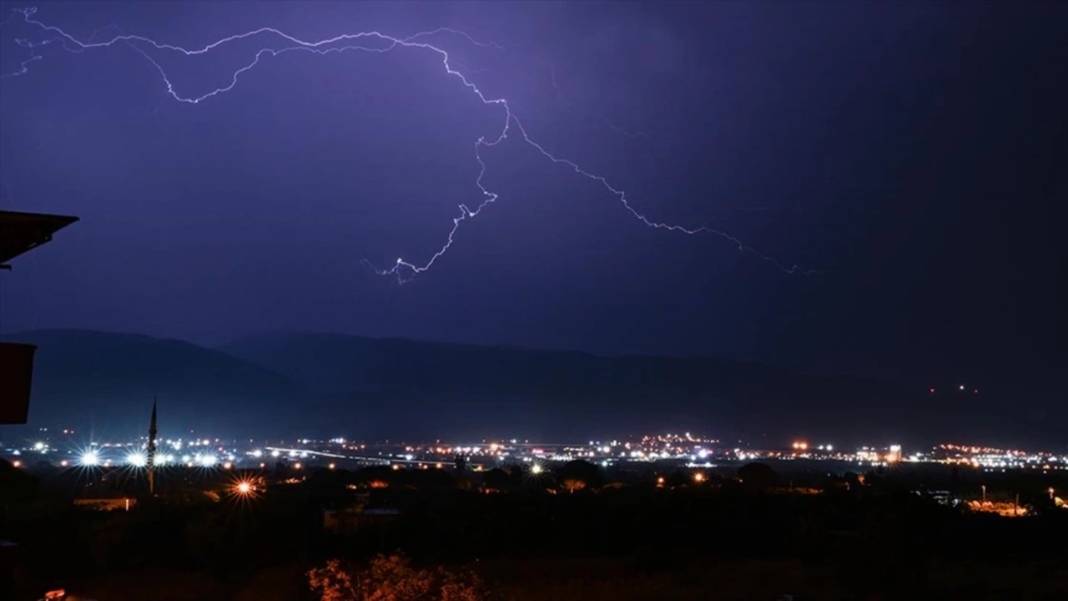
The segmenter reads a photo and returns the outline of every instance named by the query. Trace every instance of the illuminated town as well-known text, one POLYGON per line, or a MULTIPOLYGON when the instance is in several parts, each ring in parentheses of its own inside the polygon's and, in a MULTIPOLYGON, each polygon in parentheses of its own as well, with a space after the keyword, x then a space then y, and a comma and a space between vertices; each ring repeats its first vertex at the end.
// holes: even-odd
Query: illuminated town
MULTIPOLYGON (((194 516, 210 510, 226 521, 251 521, 271 529, 275 515, 297 511, 314 522, 309 532, 358 545, 385 535, 416 544, 423 535, 405 535, 408 523, 424 523, 427 503, 456 503, 449 519, 476 525, 487 508, 529 502, 541 507, 594 503, 608 507, 623 499, 655 501, 677 508, 683 521, 701 520, 691 505, 755 507, 770 503, 796 514, 798 502, 830 507, 855 504, 891 507, 924 515, 1047 524, 1053 517, 1068 518, 1068 456, 1049 452, 946 443, 920 450, 897 444, 869 444, 846 450, 834 442, 797 437, 778 448, 760 448, 688 432, 656 434, 562 444, 510 438, 455 442, 358 441, 348 437, 242 440, 211 436, 179 436, 156 432, 155 411, 146 436, 85 442, 80 427, 39 428, 34 438, 0 447, 0 457, 15 470, 39 479, 52 498, 68 504, 60 519, 99 524, 103 516, 128 516, 131 521, 160 512, 194 516)), ((100 587, 96 580, 72 577, 64 580, 38 580, 40 587, 51 581, 62 586, 48 590, 44 599, 69 599, 68 588, 100 587)), ((639 503, 630 510, 649 517, 639 503)))
MULTIPOLYGON (((821 462, 859 469, 905 464, 931 464, 972 467, 985 472, 1012 470, 1036 470, 1044 473, 1068 469, 1068 454, 945 443, 921 450, 908 450, 897 444, 861 446, 850 450, 831 444, 796 440, 777 449, 726 445, 717 439, 686 434, 663 434, 579 443, 554 443, 506 438, 456 442, 437 441, 432 442, 356 441, 341 436, 328 439, 296 438, 291 440, 161 437, 155 463, 158 467, 242 469, 265 468, 280 463, 299 470, 303 467, 357 467, 383 465, 404 469, 451 468, 457 458, 462 458, 475 471, 511 464, 534 466, 583 460, 606 467, 629 464, 659 464, 692 468, 730 465, 750 461, 796 461, 821 462)), ((17 445, 9 443, 2 450, 3 456, 24 465, 44 463, 59 467, 145 467, 147 440, 144 436, 121 440, 83 442, 74 428, 60 429, 57 437, 42 427, 38 441, 17 445)))
MULTIPOLYGON (((1031 473, 1055 476, 1068 470, 1068 456, 1049 452, 944 443, 922 450, 908 450, 897 444, 863 446, 847 450, 830 443, 795 440, 779 449, 724 445, 720 440, 686 433, 637 436, 631 439, 591 440, 581 443, 550 443, 508 438, 458 442, 361 442, 340 436, 327 439, 298 438, 291 440, 238 440, 216 437, 161 437, 151 462, 164 480, 167 473, 189 470, 201 476, 239 474, 238 479, 227 478, 233 492, 245 497, 261 493, 268 483, 293 485, 303 482, 307 473, 317 470, 357 470, 382 466, 393 471, 424 470, 470 471, 475 474, 501 468, 518 468, 532 476, 551 473, 558 467, 573 462, 589 463, 611 473, 627 474, 623 479, 635 484, 635 473, 663 488, 666 474, 688 472, 688 486, 703 484, 717 471, 728 475, 747 463, 762 462, 784 472, 842 474, 930 467, 962 468, 977 474, 1031 473)), ((145 437, 83 443, 74 428, 40 429, 38 440, 2 448, 3 456, 19 469, 60 469, 89 483, 110 471, 123 475, 124 495, 147 473, 150 460, 146 451, 150 441, 145 437)), ((950 498, 946 492, 935 495, 942 502, 1009 517, 1023 517, 1032 511, 1018 503, 999 502, 986 498, 986 484, 966 495, 950 498)), ((1065 502, 1052 485, 1043 489, 1055 507, 1065 507, 1065 502)))

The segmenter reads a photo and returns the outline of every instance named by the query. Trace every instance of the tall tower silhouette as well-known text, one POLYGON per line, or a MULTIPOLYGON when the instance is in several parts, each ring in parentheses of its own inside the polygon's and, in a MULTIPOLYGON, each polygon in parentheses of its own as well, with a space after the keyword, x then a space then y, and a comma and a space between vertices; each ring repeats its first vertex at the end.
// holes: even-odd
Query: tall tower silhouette
POLYGON ((157 414, 156 399, 154 398, 148 434, 148 441, 146 451, 146 461, 149 489, 150 495, 155 495, 155 476, 154 472, 155 462, 155 457, 157 446, 156 437, 157 439, 157 414))

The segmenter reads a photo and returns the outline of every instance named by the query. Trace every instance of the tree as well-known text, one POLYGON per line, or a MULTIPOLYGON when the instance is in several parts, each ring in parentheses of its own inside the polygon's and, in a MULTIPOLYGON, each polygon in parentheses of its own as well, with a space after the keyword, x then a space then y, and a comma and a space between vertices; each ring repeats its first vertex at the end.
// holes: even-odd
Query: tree
POLYGON ((743 466, 738 470, 737 474, 744 488, 754 491, 763 491, 775 485, 777 481, 777 475, 772 468, 763 463, 753 462, 743 466))
POLYGON ((510 489, 513 481, 512 477, 504 470, 500 468, 494 468, 483 475, 483 484, 484 488, 498 491, 510 489))
POLYGON ((368 568, 353 574, 344 568, 339 560, 329 560, 324 567, 311 570, 307 573, 310 590, 319 594, 321 601, 482 601, 485 597, 479 578, 472 573, 451 571, 444 568, 420 569, 412 566, 410 561, 402 555, 379 555, 372 559, 368 568))
POLYGON ((572 460, 554 472, 560 485, 571 493, 586 488, 598 488, 603 482, 603 475, 600 467, 583 460, 572 460))
POLYGON ((328 561, 324 567, 310 570, 307 574, 310 590, 319 592, 321 601, 356 601, 360 598, 351 576, 341 565, 339 560, 334 559, 328 561))

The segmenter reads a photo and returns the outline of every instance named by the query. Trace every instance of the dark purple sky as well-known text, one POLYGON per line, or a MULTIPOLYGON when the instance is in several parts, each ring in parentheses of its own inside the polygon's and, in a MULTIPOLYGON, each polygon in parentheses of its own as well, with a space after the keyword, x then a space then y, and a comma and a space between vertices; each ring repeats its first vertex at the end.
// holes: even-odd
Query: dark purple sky
MULTIPOLYGON (((40 5, 35 17, 86 41, 132 32, 184 47, 199 47, 228 35, 270 25, 307 40, 372 29, 398 36, 449 26, 504 48, 479 47, 448 33, 431 38, 489 97, 505 96, 537 141, 624 189, 637 208, 656 220, 721 228, 779 261, 821 271, 811 276, 788 275, 714 235, 689 236, 645 228, 600 186, 546 160, 516 137, 484 152, 487 187, 502 195, 495 205, 462 226, 450 251, 431 270, 406 285, 375 275, 360 260, 386 266, 398 256, 423 261, 443 243, 458 203, 478 204, 474 140, 496 134, 502 116, 444 73, 435 54, 406 48, 388 54, 290 55, 265 59, 230 91, 194 106, 173 101, 152 64, 126 44, 69 54, 57 42, 28 51, 14 41, 55 39, 13 18, 0 29, 0 69, 9 74, 36 53, 26 74, 0 80, 0 208, 76 214, 83 220, 3 276, 4 330, 62 327, 131 331, 213 343, 264 330, 311 330, 614 352, 713 353, 817 369, 956 379, 1042 380, 1044 395, 1061 399, 1065 340, 1064 207, 1068 185, 1068 6, 1057 3, 958 3, 476 4, 88 3, 40 5)), ((257 38, 189 59, 154 50, 180 94, 198 95, 220 86, 263 45, 257 38)))

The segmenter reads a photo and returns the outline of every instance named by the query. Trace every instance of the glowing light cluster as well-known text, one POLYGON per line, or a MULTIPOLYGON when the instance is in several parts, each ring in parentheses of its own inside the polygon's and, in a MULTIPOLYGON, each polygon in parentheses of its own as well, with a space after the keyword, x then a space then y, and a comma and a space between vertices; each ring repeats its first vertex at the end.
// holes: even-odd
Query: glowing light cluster
POLYGON ((92 467, 100 465, 100 457, 98 452, 94 450, 90 450, 82 453, 79 458, 79 465, 87 467, 92 467))

